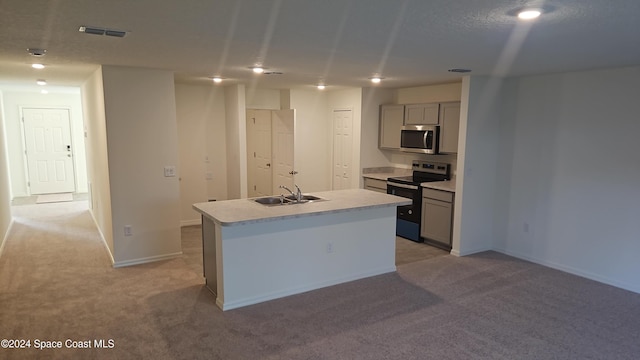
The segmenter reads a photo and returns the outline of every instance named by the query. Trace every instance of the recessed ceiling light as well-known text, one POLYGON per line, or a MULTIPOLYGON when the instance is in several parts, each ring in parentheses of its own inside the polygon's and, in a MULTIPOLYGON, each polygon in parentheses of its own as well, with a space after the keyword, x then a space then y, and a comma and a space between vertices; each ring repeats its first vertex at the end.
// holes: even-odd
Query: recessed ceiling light
POLYGON ((322 90, 323 90, 327 87, 323 84, 319 84, 318 86, 317 84, 317 89, 322 90))
POLYGON ((528 9, 522 11, 518 13, 518 18, 522 20, 531 20, 539 17, 542 13, 539 9, 528 9))
POLYGON ((252 71, 257 74, 260 74, 264 72, 264 68, 263 67, 255 66, 257 67, 252 67, 252 71))
POLYGON ((46 67, 43 64, 35 63, 31 65, 32 68, 37 69, 43 69, 46 67))
POLYGON ((43 86, 47 84, 46 80, 40 79, 39 79, 36 81, 37 85, 43 86))
POLYGON ((216 76, 212 78, 213 82, 217 83, 221 83, 222 82, 222 78, 218 76, 216 76))
POLYGON ((377 84, 381 82, 382 78, 382 77, 375 76, 370 78, 371 82, 377 84))

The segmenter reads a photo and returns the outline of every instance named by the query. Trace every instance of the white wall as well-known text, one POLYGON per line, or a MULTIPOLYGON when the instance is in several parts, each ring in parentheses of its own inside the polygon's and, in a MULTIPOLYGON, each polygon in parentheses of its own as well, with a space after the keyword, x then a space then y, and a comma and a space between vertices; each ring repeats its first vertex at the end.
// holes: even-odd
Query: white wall
POLYGON ((113 229, 115 266, 126 265, 162 259, 181 254, 180 225, 180 207, 178 141, 173 73, 168 71, 112 66, 102 66, 105 108, 113 229), (165 177, 163 170, 165 166, 177 166, 177 177, 165 177), (133 236, 124 236, 124 225, 132 225, 133 236))
POLYGON ((295 181, 301 188, 303 192, 325 191, 331 189, 331 154, 332 150, 331 135, 331 117, 329 117, 329 107, 326 93, 314 90, 291 89, 290 94, 290 108, 296 110, 296 117, 294 141, 295 152, 294 157, 295 170, 299 172, 295 177, 295 181))
MULTIPOLYGON (((362 115, 362 88, 352 88, 332 91, 327 92, 328 114, 328 123, 330 131, 329 136, 331 143, 331 149, 333 149, 333 110, 348 109, 352 110, 352 158, 350 179, 351 181, 350 188, 359 188, 361 180, 361 163, 360 159, 361 139, 362 115)), ((333 150, 329 159, 331 176, 333 176, 333 166, 330 165, 333 163, 333 150)))
POLYGON ((72 142, 74 157, 76 192, 87 192, 87 176, 85 150, 83 131, 83 119, 80 89, 76 88, 70 89, 65 89, 58 93, 51 89, 49 94, 42 94, 29 87, 22 89, 5 89, 2 94, 4 105, 5 121, 12 197, 21 197, 30 195, 27 185, 27 172, 25 166, 23 132, 21 122, 22 108, 61 108, 69 110, 72 142))
POLYGON ((512 94, 508 107, 511 111, 503 116, 501 127, 503 131, 500 138, 501 154, 497 178, 501 181, 495 212, 501 219, 495 223, 503 225, 493 246, 500 251, 640 293, 640 188, 640 169, 638 158, 640 143, 637 138, 640 133, 638 86, 640 82, 640 67, 627 68, 527 77, 509 80, 512 94))
POLYGON ((84 126, 86 130, 85 146, 87 159, 87 172, 89 187, 89 203, 90 211, 98 229, 110 252, 110 256, 113 262, 114 247, 111 196, 111 187, 109 179, 109 164, 107 144, 107 138, 106 119, 103 86, 102 68, 98 68, 81 87, 84 115, 84 126))
POLYGON ((0 96, 0 254, 7 236, 12 219, 10 206, 11 202, 9 177, 8 174, 8 163, 7 140, 5 135, 2 96, 0 96))
MULTIPOLYGON (((361 134, 360 161, 361 168, 380 167, 385 167, 391 165, 388 158, 383 151, 378 148, 379 142, 379 117, 380 105, 393 103, 395 95, 395 90, 380 88, 362 88, 362 94, 361 117, 361 126, 360 130, 361 134)), ((360 178, 360 187, 364 187, 360 178)))
POLYGON ((494 208, 497 174, 496 174, 498 151, 502 81, 496 78, 476 77, 464 77, 462 85, 462 93, 456 185, 454 221, 452 239, 452 255, 466 255, 491 249, 495 238, 494 213, 486 210, 494 208))
POLYGON ((192 203, 205 202, 210 199, 223 200, 227 199, 226 153, 224 95, 223 88, 215 86, 176 84, 176 114, 178 125, 180 168, 180 209, 182 226, 200 224, 200 215, 192 209, 192 203))

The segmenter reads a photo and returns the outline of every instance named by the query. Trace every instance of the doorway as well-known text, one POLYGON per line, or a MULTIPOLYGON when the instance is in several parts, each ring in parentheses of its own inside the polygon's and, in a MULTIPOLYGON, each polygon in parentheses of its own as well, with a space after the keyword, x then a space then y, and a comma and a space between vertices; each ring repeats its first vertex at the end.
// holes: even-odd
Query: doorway
POLYGON ((22 112, 25 149, 25 159, 29 194, 34 195, 61 193, 71 193, 76 191, 75 175, 69 109, 39 108, 23 108, 22 112))
POLYGON ((268 196, 280 193, 280 185, 286 186, 291 189, 294 185, 294 144, 295 110, 281 110, 247 109, 246 119, 247 123, 247 175, 248 197, 268 196))

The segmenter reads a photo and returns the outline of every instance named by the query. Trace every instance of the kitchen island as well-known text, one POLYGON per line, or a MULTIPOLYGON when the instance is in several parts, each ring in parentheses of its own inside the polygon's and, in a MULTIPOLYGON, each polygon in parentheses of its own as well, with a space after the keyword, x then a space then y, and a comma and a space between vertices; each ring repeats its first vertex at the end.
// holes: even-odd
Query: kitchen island
POLYGON ((395 240, 396 206, 410 204, 409 199, 362 189, 351 189, 312 193, 322 200, 296 204, 267 206, 248 199, 229 200, 193 204, 193 208, 202 215, 203 250, 203 263, 206 287, 216 295, 216 303, 223 311, 345 282, 395 271, 395 240))

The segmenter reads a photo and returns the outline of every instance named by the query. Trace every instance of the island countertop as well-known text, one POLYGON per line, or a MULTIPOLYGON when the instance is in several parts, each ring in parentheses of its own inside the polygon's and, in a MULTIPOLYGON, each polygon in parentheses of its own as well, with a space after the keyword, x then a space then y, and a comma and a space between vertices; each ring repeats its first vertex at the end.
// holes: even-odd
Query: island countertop
POLYGON ((359 209, 407 205, 411 204, 411 199, 385 194, 363 189, 349 189, 310 193, 325 200, 298 204, 267 206, 260 204, 250 199, 239 199, 198 203, 192 205, 193 208, 204 216, 223 226, 228 226, 259 222, 274 221, 283 219, 331 213, 351 211, 359 209))

